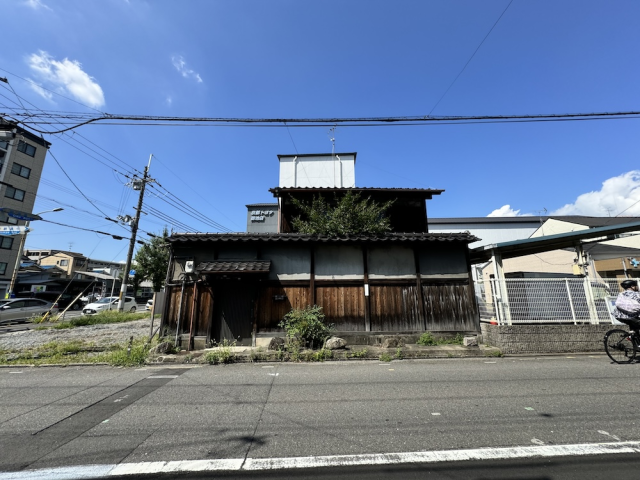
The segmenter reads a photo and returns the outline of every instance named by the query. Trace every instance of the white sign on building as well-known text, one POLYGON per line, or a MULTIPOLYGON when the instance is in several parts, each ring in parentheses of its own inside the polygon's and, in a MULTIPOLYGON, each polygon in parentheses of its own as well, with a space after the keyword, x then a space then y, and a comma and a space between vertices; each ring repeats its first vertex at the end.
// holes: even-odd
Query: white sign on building
POLYGON ((0 226, 0 235, 4 235, 7 236, 23 234, 28 231, 27 227, 23 226, 0 226))

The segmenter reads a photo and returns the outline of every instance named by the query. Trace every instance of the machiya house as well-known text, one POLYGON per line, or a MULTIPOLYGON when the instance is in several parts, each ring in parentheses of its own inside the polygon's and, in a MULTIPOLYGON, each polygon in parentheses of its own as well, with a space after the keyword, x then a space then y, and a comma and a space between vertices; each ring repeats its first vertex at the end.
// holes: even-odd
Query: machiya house
MULTIPOLYGON (((389 188, 360 188, 334 185, 353 179, 347 162, 342 163, 343 179, 323 179, 314 173, 314 186, 288 180, 292 186, 281 186, 270 190, 278 203, 249 205, 249 221, 271 220, 275 231, 249 231, 245 233, 175 233, 169 239, 171 257, 167 279, 165 308, 162 327, 167 334, 178 334, 183 340, 182 345, 196 348, 226 339, 241 345, 265 344, 272 337, 283 334, 278 325, 291 309, 314 305, 321 306, 328 322, 334 324, 337 333, 377 334, 435 332, 479 332, 479 318, 470 271, 468 244, 478 239, 469 233, 429 233, 427 226, 426 201, 444 190, 389 188), (390 210, 391 232, 377 235, 353 235, 338 237, 303 234, 292 231, 292 219, 301 214, 291 199, 296 198, 304 202, 321 195, 329 202, 336 201, 349 191, 381 203, 394 200, 390 210)), ((307 161, 305 173, 322 171, 323 162, 331 168, 336 156, 355 158, 355 154, 313 155, 297 161, 307 161)), ((280 156, 282 178, 284 156, 280 156)))

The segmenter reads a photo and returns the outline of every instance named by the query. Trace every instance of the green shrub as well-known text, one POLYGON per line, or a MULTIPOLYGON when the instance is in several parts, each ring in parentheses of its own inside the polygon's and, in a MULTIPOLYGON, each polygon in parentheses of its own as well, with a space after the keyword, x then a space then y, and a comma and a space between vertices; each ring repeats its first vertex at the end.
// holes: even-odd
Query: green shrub
POLYGON ((397 347, 394 357, 396 359, 400 360, 404 358, 403 355, 402 351, 402 347, 397 347))
POLYGON ((288 338, 301 340, 304 344, 308 343, 312 349, 314 345, 321 345, 330 335, 335 325, 324 323, 324 315, 320 306, 315 305, 313 306, 308 306, 303 309, 293 309, 285 315, 283 320, 278 325, 284 329, 288 338))

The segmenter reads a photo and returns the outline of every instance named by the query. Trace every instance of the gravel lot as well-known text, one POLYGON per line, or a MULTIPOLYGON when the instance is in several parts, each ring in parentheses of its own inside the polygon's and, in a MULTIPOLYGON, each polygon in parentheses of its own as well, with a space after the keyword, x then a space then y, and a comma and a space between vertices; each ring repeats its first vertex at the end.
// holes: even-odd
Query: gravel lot
POLYGON ((54 341, 67 341, 78 340, 92 342, 97 346, 104 346, 127 342, 131 336, 135 338, 146 335, 148 338, 150 327, 150 318, 130 322, 114 324, 104 324, 78 327, 70 329, 31 330, 8 333, 0 336, 0 349, 9 350, 20 350, 34 347, 54 341))

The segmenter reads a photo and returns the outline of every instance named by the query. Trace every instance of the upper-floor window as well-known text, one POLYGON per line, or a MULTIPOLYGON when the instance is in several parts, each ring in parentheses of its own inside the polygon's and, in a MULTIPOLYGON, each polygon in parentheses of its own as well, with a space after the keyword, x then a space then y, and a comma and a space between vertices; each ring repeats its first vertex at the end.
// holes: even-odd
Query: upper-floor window
POLYGON ((11 171, 12 173, 20 176, 27 179, 30 177, 31 169, 29 168, 16 163, 13 163, 11 171))
POLYGON ((0 140, 0 166, 3 164, 7 153, 6 151, 8 148, 8 142, 3 140, 0 140))
POLYGON ((8 264, 5 262, 0 262, 0 275, 5 275, 7 267, 8 264))
POLYGON ((0 239, 0 248, 3 249, 10 249, 12 248, 13 240, 15 240, 11 237, 4 237, 0 239))
POLYGON ((65 260, 60 260, 60 266, 68 266, 69 262, 67 259, 63 259, 65 260))
POLYGON ((33 157, 35 156, 36 149, 37 148, 21 140, 18 143, 18 148, 17 146, 18 151, 19 151, 33 157))
POLYGON ((23 201, 26 192, 23 190, 17 189, 13 187, 9 186, 7 186, 7 188, 5 192, 5 197, 13 199, 20 201, 23 201))
POLYGON ((6 223, 14 225, 17 225, 18 221, 17 219, 13 217, 7 216, 4 220, 3 222, 6 223))

